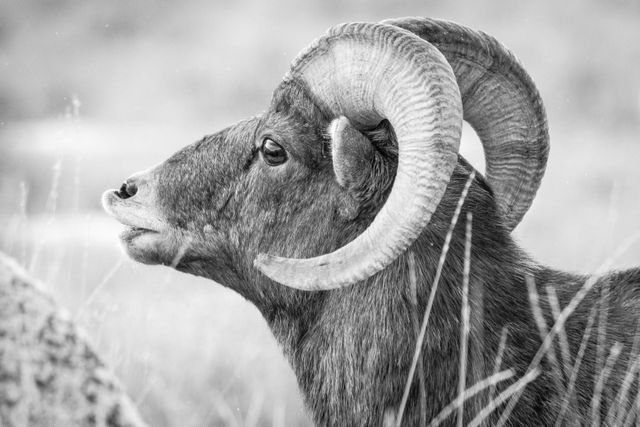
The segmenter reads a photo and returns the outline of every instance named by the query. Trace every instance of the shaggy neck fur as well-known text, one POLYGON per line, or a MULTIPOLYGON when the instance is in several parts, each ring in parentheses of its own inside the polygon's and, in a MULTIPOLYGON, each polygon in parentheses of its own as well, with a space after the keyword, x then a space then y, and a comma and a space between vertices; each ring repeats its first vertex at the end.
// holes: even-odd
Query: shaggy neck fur
MULTIPOLYGON (((416 308, 412 303, 407 255, 402 256, 386 269, 363 283, 340 290, 311 294, 288 290, 305 303, 299 311, 256 301, 294 370, 308 406, 317 425, 381 425, 383 419, 394 415, 399 406, 416 343, 416 318, 422 320, 449 222, 469 170, 459 166, 431 224, 411 247, 416 259, 418 283, 416 308)), ((500 369, 514 368, 516 374, 514 380, 522 376, 541 343, 539 333, 531 312, 525 278, 529 274, 535 279, 540 296, 544 295, 546 284, 556 288, 563 308, 583 282, 583 278, 553 271, 533 264, 515 244, 507 231, 500 226, 490 192, 480 179, 473 184, 454 234, 430 318, 421 358, 425 377, 426 395, 421 398, 416 374, 402 425, 418 425, 420 420, 420 400, 425 399, 427 422, 456 397, 459 372, 461 301, 464 255, 465 211, 473 212, 473 229, 470 290, 471 321, 466 382, 468 387, 492 374, 502 328, 508 329, 507 346, 500 369)), ((554 374, 544 359, 540 377, 527 387, 511 417, 512 425, 546 425, 554 421, 564 395, 555 387, 554 374)), ((568 410, 570 419, 587 421, 593 382, 593 361, 588 354, 580 381, 577 405, 568 410)), ((597 296, 597 292, 577 312, 566 328, 574 353, 579 345, 588 313, 597 296)), ((465 423, 469 422, 488 402, 487 392, 465 402, 465 423)), ((619 341, 629 343, 631 338, 610 327, 607 342, 619 341)), ((546 300, 541 303, 548 325, 553 323, 546 300)), ((496 411, 489 420, 489 426, 496 421, 500 411, 496 411)), ((498 392, 513 383, 511 379, 498 387, 498 392)), ((455 423, 455 414, 444 424, 455 423)))
MULTIPOLYGON (((311 316, 292 316, 284 310, 263 311, 275 335, 281 344, 295 372, 317 425, 380 425, 386 414, 393 415, 399 405, 416 343, 416 318, 422 319, 449 223, 438 219, 451 218, 457 196, 445 196, 436 218, 411 248, 416 258, 418 285, 418 306, 412 304, 407 255, 402 256, 381 273, 356 286, 323 294, 321 308, 311 316)), ((481 197, 489 194, 476 182, 463 211, 477 211, 474 227, 471 292, 472 322, 467 384, 471 385, 491 374, 501 331, 507 319, 515 320, 528 317, 528 302, 523 273, 533 270, 502 228, 490 225, 498 222, 492 215, 487 216, 481 197), (494 307, 496 301, 505 301, 504 306, 494 307)), ((442 278, 438 288, 423 349, 423 368, 425 373, 427 418, 431 419, 456 396, 458 379, 462 275, 464 258, 464 212, 456 228, 442 278)), ((406 425, 419 424, 419 390, 415 380, 405 416, 406 425)), ((465 175, 454 176, 451 193, 459 194, 465 175)), ((484 402, 477 399, 466 404, 470 413, 476 413, 484 402)), ((526 322, 513 328, 531 330, 531 337, 537 338, 533 325, 526 322)))

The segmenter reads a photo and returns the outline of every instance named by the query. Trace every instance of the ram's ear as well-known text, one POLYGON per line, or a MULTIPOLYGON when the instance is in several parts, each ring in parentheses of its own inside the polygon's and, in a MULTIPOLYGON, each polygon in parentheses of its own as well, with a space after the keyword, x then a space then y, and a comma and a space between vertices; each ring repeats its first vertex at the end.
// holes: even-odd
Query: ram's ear
POLYGON ((366 180, 370 177, 372 165, 374 158, 374 148, 368 138, 358 131, 349 121, 346 117, 342 116, 332 121, 329 130, 331 141, 331 146, 334 172, 339 185, 350 192, 358 192, 362 187, 366 180))

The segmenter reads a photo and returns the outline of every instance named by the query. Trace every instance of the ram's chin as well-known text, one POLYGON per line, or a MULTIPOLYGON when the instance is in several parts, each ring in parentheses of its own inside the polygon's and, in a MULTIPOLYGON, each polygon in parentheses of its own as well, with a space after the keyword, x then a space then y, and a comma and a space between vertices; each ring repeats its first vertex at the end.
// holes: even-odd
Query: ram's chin
POLYGON ((127 227, 120 235, 120 239, 125 250, 129 257, 138 262, 146 264, 162 264, 171 265, 177 252, 171 238, 163 233, 135 227, 127 227))

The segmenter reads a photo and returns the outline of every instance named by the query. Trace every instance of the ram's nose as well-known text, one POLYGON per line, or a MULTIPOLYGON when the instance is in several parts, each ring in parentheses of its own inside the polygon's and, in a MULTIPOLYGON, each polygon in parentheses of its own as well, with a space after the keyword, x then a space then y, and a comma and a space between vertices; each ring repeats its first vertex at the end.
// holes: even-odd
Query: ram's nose
POLYGON ((153 168, 135 174, 130 177, 123 183, 119 189, 112 189, 104 192, 102 198, 102 203, 105 210, 123 224, 133 228, 149 230, 157 232, 165 228, 165 220, 158 207, 156 192, 157 174, 153 168))
POLYGON ((122 199, 126 199, 135 196, 138 190, 137 184, 130 180, 126 180, 116 192, 117 196, 121 198, 122 199))
POLYGON ((148 191, 150 189, 145 189, 149 181, 147 176, 149 173, 147 170, 142 172, 138 172, 127 179, 125 181, 115 193, 120 199, 128 199, 135 196, 140 192, 148 191))

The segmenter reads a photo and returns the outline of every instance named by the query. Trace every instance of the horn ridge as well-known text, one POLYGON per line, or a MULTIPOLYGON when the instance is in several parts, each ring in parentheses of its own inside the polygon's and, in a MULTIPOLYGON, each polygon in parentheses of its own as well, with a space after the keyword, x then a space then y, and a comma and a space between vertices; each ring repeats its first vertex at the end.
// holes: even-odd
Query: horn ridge
POLYGON ((549 152, 549 138, 546 114, 540 95, 532 79, 518 60, 503 44, 485 33, 448 21, 425 18, 400 18, 382 22, 407 30, 430 42, 441 51, 453 68, 462 96, 465 120, 470 123, 482 141, 487 165, 486 178, 495 195, 497 204, 505 225, 511 230, 518 224, 531 205, 544 174, 549 152))

